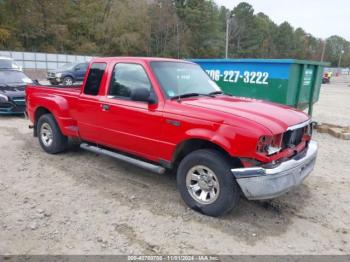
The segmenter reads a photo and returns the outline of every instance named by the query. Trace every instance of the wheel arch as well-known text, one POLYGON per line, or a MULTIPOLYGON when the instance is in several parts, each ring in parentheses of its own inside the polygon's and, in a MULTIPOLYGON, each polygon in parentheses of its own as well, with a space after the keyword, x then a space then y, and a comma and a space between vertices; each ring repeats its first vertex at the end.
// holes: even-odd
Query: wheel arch
POLYGON ((211 149, 216 150, 223 154, 223 156, 227 158, 231 165, 237 167, 243 167, 243 165, 239 158, 235 157, 233 157, 220 145, 212 141, 200 138, 191 138, 181 142, 181 143, 177 145, 174 151, 172 158, 172 167, 176 169, 183 158, 187 155, 194 151, 201 149, 211 149))
POLYGON ((34 136, 37 137, 37 125, 38 121, 42 115, 49 114, 51 114, 58 125, 58 128, 59 126, 61 132, 63 133, 64 130, 62 124, 57 117, 53 111, 44 106, 40 106, 35 110, 34 117, 34 126, 33 133, 34 131, 34 136))
POLYGON ((69 73, 70 74, 66 74, 62 76, 62 80, 67 77, 70 77, 73 81, 74 82, 76 78, 75 77, 73 74, 69 73))
POLYGON ((37 133, 37 123, 41 116, 45 114, 52 114, 53 116, 52 112, 45 107, 41 106, 40 106, 35 110, 34 117, 34 126, 33 133, 34 131, 34 135, 36 138, 38 134, 37 133))

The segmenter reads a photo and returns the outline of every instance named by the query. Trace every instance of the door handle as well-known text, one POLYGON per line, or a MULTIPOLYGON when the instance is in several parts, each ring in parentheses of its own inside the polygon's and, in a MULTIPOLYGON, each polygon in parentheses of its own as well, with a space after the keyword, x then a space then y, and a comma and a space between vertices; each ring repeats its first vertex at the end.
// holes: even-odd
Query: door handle
POLYGON ((101 104, 102 111, 109 111, 110 107, 109 105, 105 104, 101 104))

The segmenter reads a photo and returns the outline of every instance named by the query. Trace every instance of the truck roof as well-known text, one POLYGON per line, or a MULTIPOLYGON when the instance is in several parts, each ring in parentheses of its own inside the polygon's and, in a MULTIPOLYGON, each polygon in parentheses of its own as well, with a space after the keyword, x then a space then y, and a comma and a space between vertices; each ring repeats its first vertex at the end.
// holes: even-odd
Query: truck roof
POLYGON ((194 63, 189 61, 178 59, 167 58, 153 57, 95 57, 89 62, 109 62, 120 61, 125 60, 138 62, 142 61, 144 62, 159 61, 163 61, 180 62, 178 61, 189 63, 194 63))

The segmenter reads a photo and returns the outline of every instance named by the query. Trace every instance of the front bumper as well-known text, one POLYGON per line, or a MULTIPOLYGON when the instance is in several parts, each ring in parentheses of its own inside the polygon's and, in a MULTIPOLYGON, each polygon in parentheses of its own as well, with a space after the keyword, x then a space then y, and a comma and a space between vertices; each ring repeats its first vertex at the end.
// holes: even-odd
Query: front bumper
POLYGON ((54 82, 61 83, 63 81, 62 77, 47 76, 47 80, 51 82, 51 81, 54 82))
POLYGON ((318 146, 315 141, 310 141, 307 148, 295 156, 291 159, 281 163, 277 166, 272 168, 264 167, 238 168, 231 170, 235 177, 237 182, 245 196, 250 200, 269 199, 277 197, 300 185, 305 178, 310 174, 314 167, 316 160, 318 146))
POLYGON ((25 99, 23 98, 15 98, 15 99, 7 101, 8 102, 0 102, 0 115, 19 114, 23 114, 25 110, 25 99))

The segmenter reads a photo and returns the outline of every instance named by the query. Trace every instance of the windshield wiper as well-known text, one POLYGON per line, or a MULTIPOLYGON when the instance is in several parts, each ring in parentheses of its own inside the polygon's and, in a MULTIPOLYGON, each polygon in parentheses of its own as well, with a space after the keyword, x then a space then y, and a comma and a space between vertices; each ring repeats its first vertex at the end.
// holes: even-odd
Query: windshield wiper
POLYGON ((214 97, 216 96, 214 95, 218 95, 221 94, 227 96, 234 96, 231 94, 225 93, 221 91, 215 91, 208 94, 209 95, 210 95, 214 97))
POLYGON ((213 97, 213 96, 209 94, 193 93, 187 93, 180 95, 171 97, 171 100, 175 100, 176 99, 181 100, 179 99, 184 98, 196 96, 206 96, 213 97))
POLYGON ((207 95, 211 96, 220 95, 218 94, 223 94, 223 92, 221 91, 213 91, 215 92, 211 92, 207 95))

